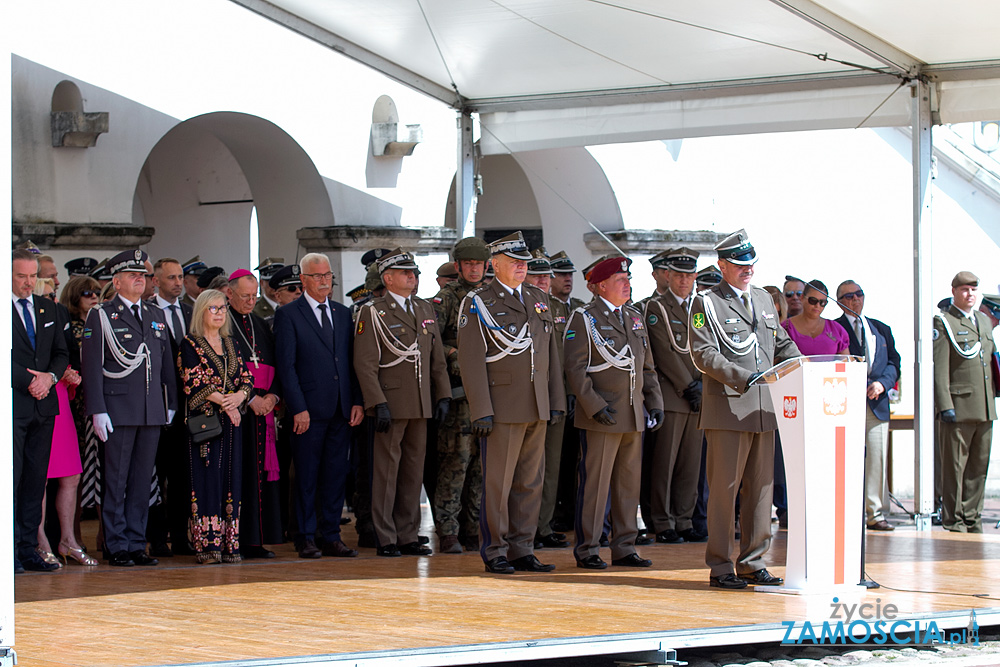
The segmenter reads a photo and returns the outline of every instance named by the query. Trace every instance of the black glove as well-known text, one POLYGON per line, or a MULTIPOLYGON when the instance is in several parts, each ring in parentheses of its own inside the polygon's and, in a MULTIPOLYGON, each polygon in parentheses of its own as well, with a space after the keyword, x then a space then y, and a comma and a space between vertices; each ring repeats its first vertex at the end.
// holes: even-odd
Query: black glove
POLYGON ((746 385, 743 392, 744 394, 749 391, 753 383, 764 374, 760 372, 755 372, 749 377, 746 385))
POLYGON ((571 394, 567 394, 567 404, 566 419, 572 420, 575 415, 576 399, 575 395, 571 394))
POLYGON ((391 417, 388 404, 384 402, 375 406, 375 432, 384 433, 389 431, 391 426, 391 417))
POLYGON ((606 406, 593 415, 593 419, 602 425, 609 426, 615 425, 617 422, 611 415, 616 413, 616 410, 608 406, 606 406))
POLYGON ((954 408, 940 411, 940 418, 942 422, 949 423, 953 423, 957 422, 956 415, 954 408))
POLYGON ((664 414, 663 410, 655 408, 649 411, 649 416, 651 424, 649 427, 651 431, 656 431, 662 426, 664 419, 664 414))
POLYGON ((446 397, 439 399, 435 407, 434 414, 434 419, 439 422, 443 422, 447 418, 450 408, 451 402, 451 398, 446 397))
POLYGON ((472 421, 472 435, 477 438, 484 438, 489 436, 493 429, 493 416, 491 415, 472 421))
POLYGON ((682 392, 683 398, 688 401, 693 411, 699 412, 702 398, 702 380, 694 380, 682 392))
POLYGON ((550 418, 548 423, 551 425, 556 425, 560 423, 563 419, 565 415, 565 411, 555 410, 550 410, 550 418))

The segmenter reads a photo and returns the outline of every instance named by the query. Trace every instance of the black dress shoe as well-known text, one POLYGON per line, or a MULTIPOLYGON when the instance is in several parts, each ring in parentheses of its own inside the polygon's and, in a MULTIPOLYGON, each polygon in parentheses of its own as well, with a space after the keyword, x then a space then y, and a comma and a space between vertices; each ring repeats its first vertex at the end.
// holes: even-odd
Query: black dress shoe
POLYGON ((485 568, 487 572, 498 574, 513 574, 515 571, 514 567, 508 562, 506 558, 502 556, 498 556, 485 563, 485 568))
POLYGON ((673 529, 668 529, 656 534, 656 543, 676 544, 683 543, 684 539, 678 532, 673 529))
POLYGON ((347 558, 352 557, 356 557, 358 554, 357 550, 347 547, 343 542, 338 540, 338 541, 324 543, 321 552, 323 556, 334 557, 342 557, 347 558))
POLYGON ((634 552, 624 557, 612 560, 612 565, 618 566, 635 567, 640 567, 644 568, 652 566, 652 561, 641 557, 636 553, 634 552))
POLYGON ((754 572, 747 574, 739 575, 739 577, 749 584, 772 586, 780 585, 784 582, 782 578, 771 575, 764 567, 754 572))
POLYGON ((315 543, 312 539, 305 539, 302 545, 298 552, 300 558, 309 559, 316 559, 321 558, 322 553, 315 543))
POLYGON ((535 540, 535 548, 565 548, 569 546, 569 542, 564 539, 557 538, 553 532, 548 535, 536 535, 535 540))
POLYGON ((120 551, 113 554, 108 560, 110 565, 120 567, 131 567, 135 565, 135 563, 128 552, 124 551, 120 551))
POLYGON ((609 539, 607 535, 608 534, 602 534, 599 541, 599 546, 604 547, 609 547, 610 545, 609 539))
POLYGON ((567 541, 567 537, 565 533, 553 531, 553 532, 549 534, 559 540, 567 541))
POLYGON ((510 565, 517 571, 528 572, 549 572, 555 569, 555 565, 542 563, 532 554, 530 554, 510 561, 510 565))
POLYGON ((400 549, 394 544, 388 544, 383 546, 379 546, 377 549, 377 555, 384 557, 399 557, 402 555, 400 549))
POLYGON ((584 569, 597 570, 602 570, 608 567, 607 563, 600 558, 600 556, 595 554, 584 558, 577 561, 577 567, 584 569))
POLYGON ((418 540, 419 544, 424 545, 428 545, 430 542, 430 537, 425 535, 418 535, 418 540))
POLYGON ((733 574, 729 573, 724 575, 710 577, 710 586, 715 587, 732 590, 743 589, 747 587, 747 582, 733 574))
POLYGON ((20 561, 15 558, 14 564, 13 566, 14 570, 14 574, 22 574, 25 572, 25 568, 23 566, 20 561))
POLYGON ((246 559, 272 559, 276 557, 276 554, 262 546, 248 546, 241 549, 242 556, 246 559))
POLYGON ((684 542, 699 543, 707 542, 708 536, 706 534, 699 532, 692 528, 679 531, 678 530, 677 535, 682 538, 684 542))
POLYGON ((655 541, 655 538, 651 535, 647 533, 640 533, 636 538, 635 545, 639 546, 643 546, 651 544, 655 541))
POLYGON ((37 554, 33 553, 28 557, 21 560, 22 571, 51 572, 60 569, 61 564, 55 563, 49 563, 37 554))
POLYGON ((428 556, 433 553, 432 548, 425 546, 419 542, 414 542, 409 544, 399 545, 399 552, 404 555, 428 556))
POLYGON ((137 550, 129 553, 129 556, 135 565, 140 566, 153 566, 158 565, 158 559, 151 557, 143 550, 137 550))

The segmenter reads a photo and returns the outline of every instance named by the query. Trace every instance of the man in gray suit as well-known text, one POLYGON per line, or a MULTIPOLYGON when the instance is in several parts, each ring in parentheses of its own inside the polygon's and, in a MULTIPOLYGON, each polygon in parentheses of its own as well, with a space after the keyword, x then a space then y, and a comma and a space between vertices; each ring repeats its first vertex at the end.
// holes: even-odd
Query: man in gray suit
POLYGON ((723 281, 696 296, 691 311, 691 358, 703 374, 703 395, 699 427, 704 430, 707 443, 707 475, 710 491, 708 507, 708 538, 705 561, 710 568, 710 586, 728 589, 746 588, 747 584, 778 585, 784 580, 767 572, 763 558, 770 545, 770 512, 773 478, 774 434, 777 422, 768 387, 753 384, 772 364, 801 355, 780 324, 769 292, 750 285, 757 257, 744 229, 725 238, 716 247, 723 281), (736 493, 741 499, 739 559, 732 561, 736 493))

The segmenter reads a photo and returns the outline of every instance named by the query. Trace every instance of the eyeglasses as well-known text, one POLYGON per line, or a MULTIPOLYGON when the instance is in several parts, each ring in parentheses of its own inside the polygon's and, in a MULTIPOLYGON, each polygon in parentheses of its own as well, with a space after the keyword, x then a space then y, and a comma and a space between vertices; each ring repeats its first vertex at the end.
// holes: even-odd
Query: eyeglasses
POLYGON ((91 290, 85 290, 81 292, 81 297, 88 298, 92 297, 97 296, 97 293, 91 290))
POLYGON ((333 272, 326 272, 324 273, 305 273, 299 274, 303 277, 307 277, 324 281, 333 279, 333 272))
POLYGON ((790 298, 795 297, 795 296, 800 297, 804 294, 802 290, 797 290, 799 291, 788 291, 784 292, 784 294, 786 298, 790 298))
POLYGON ((302 287, 299 285, 293 285, 289 286, 286 286, 284 289, 289 292, 299 293, 302 291, 302 287))
POLYGON ((208 311, 213 314, 217 314, 221 312, 224 313, 228 310, 228 305, 210 305, 206 307, 208 311))
POLYGON ((853 292, 849 292, 844 294, 839 297, 841 300, 852 299, 860 299, 864 298, 864 291, 860 289, 853 292))
POLYGON ((809 304, 814 306, 819 305, 825 307, 829 302, 825 299, 819 299, 815 297, 806 297, 809 304))

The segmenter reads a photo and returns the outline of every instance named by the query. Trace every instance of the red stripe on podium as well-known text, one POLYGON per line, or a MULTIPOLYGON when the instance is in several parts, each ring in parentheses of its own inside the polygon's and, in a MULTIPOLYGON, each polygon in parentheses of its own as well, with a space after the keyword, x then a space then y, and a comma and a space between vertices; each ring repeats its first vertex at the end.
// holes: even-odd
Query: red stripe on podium
POLYGON ((835 541, 834 550, 834 584, 845 584, 845 528, 846 518, 845 514, 846 494, 846 428, 838 425, 835 429, 835 526, 834 537, 835 541))
POLYGON ((837 363, 835 366, 835 372, 840 373, 846 372, 846 364, 844 363, 837 363))

